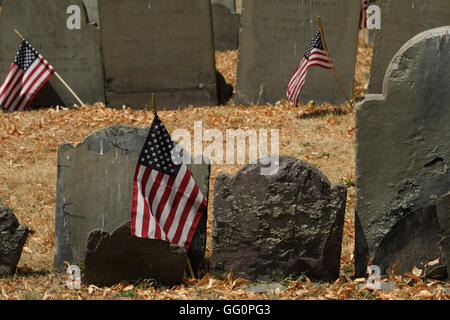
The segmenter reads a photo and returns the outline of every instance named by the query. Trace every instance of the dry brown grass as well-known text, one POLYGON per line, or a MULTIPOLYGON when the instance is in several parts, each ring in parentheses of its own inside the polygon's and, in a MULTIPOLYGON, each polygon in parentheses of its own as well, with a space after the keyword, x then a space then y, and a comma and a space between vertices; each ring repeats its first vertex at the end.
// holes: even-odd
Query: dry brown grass
MULTIPOLYGON (((31 233, 25 245, 17 274, 12 278, 0 280, 0 299, 220 299, 409 299, 436 299, 448 297, 438 290, 444 284, 439 282, 423 282, 416 278, 417 285, 413 287, 406 285, 412 275, 403 276, 391 275, 391 280, 396 281, 400 289, 388 294, 356 289, 362 280, 350 280, 353 273, 354 221, 354 187, 349 187, 342 255, 342 276, 338 281, 319 287, 312 286, 307 278, 285 283, 290 288, 285 292, 272 292, 265 294, 255 294, 244 290, 242 286, 248 282, 241 279, 233 279, 232 274, 225 280, 214 279, 208 274, 201 280, 186 280, 184 284, 173 288, 158 288, 135 285, 119 284, 110 288, 100 288, 84 286, 78 292, 65 289, 65 276, 53 271, 56 176, 56 153, 60 144, 66 142, 76 144, 95 131, 116 124, 149 126, 153 118, 151 112, 109 109, 101 104, 91 106, 74 109, 51 108, 19 113, 0 113, 0 202, 12 208, 20 221, 31 229, 31 233)), ((192 132, 194 121, 202 121, 204 130, 215 128, 224 131, 229 128, 261 128, 280 129, 280 154, 297 158, 310 162, 326 174, 332 183, 354 182, 355 134, 355 112, 350 106, 312 105, 296 107, 284 101, 273 105, 244 107, 232 105, 221 107, 191 108, 175 111, 160 111, 159 115, 170 132, 177 128, 184 128, 192 132)), ((371 49, 362 42, 358 54, 358 69, 354 96, 363 96, 370 66, 371 49)), ((236 84, 237 51, 216 53, 217 66, 229 83, 236 84)), ((216 176, 223 173, 234 174, 241 166, 212 165, 211 193, 216 176)), ((206 255, 210 255, 211 241, 209 236, 206 255)), ((209 218, 208 234, 211 235, 211 218, 209 218)))

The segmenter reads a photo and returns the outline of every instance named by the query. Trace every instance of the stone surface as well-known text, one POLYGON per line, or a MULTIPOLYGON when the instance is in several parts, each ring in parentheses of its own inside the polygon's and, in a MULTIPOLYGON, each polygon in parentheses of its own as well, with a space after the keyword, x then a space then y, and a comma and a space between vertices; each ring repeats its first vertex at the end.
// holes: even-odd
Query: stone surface
MULTIPOLYGON (((84 265, 85 250, 89 233, 97 229, 107 232, 112 232, 125 223, 130 220, 131 215, 133 178, 138 158, 148 133, 148 128, 118 125, 103 129, 91 135, 75 147, 70 144, 62 144, 58 151, 58 168, 55 229, 56 239, 55 266, 57 270, 63 270, 63 260, 74 264, 84 265)), ((197 228, 189 253, 194 270, 198 268, 203 259, 206 243, 206 230, 207 212, 202 218, 197 228)), ((203 194, 208 198, 210 165, 187 165, 203 194)))
POLYGON ((446 265, 447 274, 450 278, 450 193, 437 200, 437 215, 439 223, 441 236, 440 243, 442 248, 444 261, 446 265))
POLYGON ((99 17, 98 4, 98 0, 83 0, 83 2, 85 6, 88 18, 89 23, 93 23, 99 25, 99 17))
MULTIPOLYGON (((313 1, 283 0, 244 0, 241 21, 241 31, 239 39, 239 56, 236 97, 236 102, 240 104, 264 103, 273 103, 286 98, 287 86, 290 78, 300 62, 311 40, 318 28, 317 16, 321 15, 324 25, 326 42, 337 71, 346 91, 350 95, 353 89, 361 0, 335 0, 313 1)), ((340 104, 346 101, 331 71, 316 67, 309 70, 307 80, 300 96, 300 102, 307 102, 312 99, 319 103, 327 101, 333 104, 340 104)))
POLYGON ((235 0, 211 0, 211 5, 218 4, 219 4, 227 8, 230 12, 235 13, 236 11, 236 5, 235 0))
POLYGON ((448 62, 448 53, 450 49, 450 27, 443 27, 421 33, 406 43, 395 56, 387 70, 383 88, 383 94, 368 95, 364 101, 357 106, 356 207, 355 263, 357 276, 364 275, 369 258, 376 257, 375 262, 384 261, 383 265, 390 268, 397 260, 395 256, 397 251, 405 256, 397 268, 398 273, 411 271, 417 262, 424 263, 435 260, 437 254, 439 227, 434 206, 437 198, 447 193, 450 189, 450 173, 449 169, 450 153, 450 93, 447 87, 450 82, 450 66, 448 62), (426 250, 428 257, 422 255, 426 250))
POLYGON ((0 205, 0 277, 12 275, 15 273, 16 267, 20 259, 23 247, 27 238, 29 230, 26 226, 19 225, 18 221, 14 214, 10 209, 0 205))
POLYGON ((403 44, 416 35, 426 30, 433 28, 450 25, 450 17, 448 13, 450 10, 450 1, 446 0, 404 0, 400 1, 384 0, 378 0, 374 3, 381 7, 381 29, 371 31, 374 41, 374 49, 369 86, 369 93, 381 93, 382 89, 385 72, 393 57, 403 44))
POLYGON ((139 280, 153 279, 164 285, 176 285, 181 283, 184 278, 184 267, 186 263, 186 251, 182 248, 162 241, 147 239, 143 239, 131 236, 130 229, 130 223, 128 222, 121 226, 111 233, 106 232, 102 230, 95 230, 90 233, 88 238, 84 269, 83 270, 83 282, 87 284, 93 284, 97 286, 110 286, 123 281, 127 281, 133 283, 139 280))
POLYGON ((235 276, 255 281, 266 281, 271 279, 274 273, 288 275, 305 273, 314 280, 333 280, 339 276, 341 248, 346 199, 346 188, 342 185, 332 185, 322 173, 312 166, 302 161, 286 157, 281 157, 279 171, 271 176, 260 175, 261 164, 251 164, 244 167, 235 176, 221 175, 216 178, 214 190, 214 206, 212 240, 211 272, 228 272, 233 268, 235 276))
POLYGON ((226 50, 235 50, 238 48, 238 44, 240 21, 240 15, 229 9, 223 5, 215 2, 212 6, 212 16, 214 36, 214 42, 215 50, 223 51, 226 50))
MULTIPOLYGON (((63 0, 53 1, 31 0, 15 0, 5 2, 0 19, 0 77, 2 82, 16 54, 21 41, 13 30, 17 29, 49 62, 80 98, 85 103, 91 104, 97 102, 105 102, 104 82, 99 31, 92 25, 87 24, 87 17, 81 0, 63 0), (68 30, 67 21, 72 14, 67 14, 67 8, 72 5, 80 7, 81 30, 68 30)), ((31 106, 53 106, 58 105, 71 107, 75 104, 79 104, 72 95, 54 75, 49 81, 37 94, 31 106)))
POLYGON ((115 0, 100 0, 99 5, 103 44, 104 61, 107 87, 107 101, 109 105, 120 107, 124 104, 131 107, 140 107, 151 104, 153 92, 157 93, 159 106, 174 109, 192 104, 197 106, 210 105, 217 105, 217 94, 215 72, 215 62, 211 15, 210 0, 151 0, 135 0, 131 1, 115 0))

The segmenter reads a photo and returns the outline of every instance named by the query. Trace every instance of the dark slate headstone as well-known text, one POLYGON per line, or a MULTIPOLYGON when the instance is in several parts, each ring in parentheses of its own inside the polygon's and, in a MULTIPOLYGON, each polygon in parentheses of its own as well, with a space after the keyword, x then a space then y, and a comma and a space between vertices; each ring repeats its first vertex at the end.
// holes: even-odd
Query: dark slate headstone
MULTIPOLYGON (((57 184, 55 233, 56 239, 55 266, 57 270, 63 270, 63 260, 74 264, 84 265, 85 251, 87 246, 88 236, 93 230, 100 230, 110 233, 130 220, 131 215, 133 178, 138 158, 148 133, 148 128, 137 127, 122 125, 118 125, 103 129, 89 136, 81 143, 75 147, 70 144, 62 144, 58 152, 58 177, 57 184)), ((205 212, 198 226, 188 254, 195 271, 203 260, 206 244, 206 231, 207 213, 205 212)), ((204 196, 208 197, 209 186, 210 166, 206 164, 192 165, 187 165, 204 196)), ((161 247, 167 245, 162 241, 157 241, 161 247)))
POLYGON ((112 106, 140 107, 151 104, 152 92, 157 93, 159 104, 170 109, 192 105, 200 106, 209 105, 217 105, 217 94, 215 72, 215 62, 211 15, 210 0, 151 0, 99 0, 99 6, 107 89, 107 103, 112 106))
POLYGON ((130 229, 130 223, 128 222, 111 233, 106 232, 102 230, 95 230, 90 233, 88 238, 85 262, 83 273, 83 282, 87 284, 93 284, 97 286, 110 286, 123 281, 127 281, 133 283, 140 280, 153 279, 164 285, 175 285, 180 284, 183 280, 186 261, 186 252, 183 248, 169 244, 168 242, 161 243, 160 241, 139 238, 131 236, 130 229))
POLYGON ((450 278, 450 193, 449 193, 437 201, 437 215, 440 227, 441 241, 441 247, 443 252, 444 258, 446 264, 447 274, 450 278))
POLYGON ((255 281, 263 281, 270 280, 275 272, 287 275, 305 273, 313 279, 330 281, 339 277, 341 249, 346 202, 346 188, 342 185, 332 185, 322 173, 311 165, 303 161, 287 157, 281 157, 278 172, 270 176, 261 175, 262 164, 250 164, 241 169, 235 176, 221 175, 216 178, 214 189, 214 202, 211 263, 211 272, 229 272, 232 268, 236 276, 255 281))
MULTIPOLYGON (((286 98, 287 86, 292 75, 298 66, 312 38, 318 29, 318 15, 322 18, 325 31, 325 39, 331 56, 339 76, 348 95, 352 95, 356 60, 360 10, 361 0, 334 0, 312 1, 284 0, 245 0, 243 4, 239 42, 239 57, 236 96, 235 101, 240 104, 264 103, 273 103, 286 98)), ((306 82, 300 95, 299 102, 307 102, 312 99, 319 103, 326 102, 334 104, 344 103, 346 100, 332 72, 322 68, 316 67, 309 70, 306 82)))
POLYGON ((12 275, 15 273, 16 267, 20 259, 23 247, 26 241, 29 231, 27 227, 19 224, 17 219, 14 214, 10 209, 0 205, 0 277, 12 275))
POLYGON ((382 89, 385 72, 392 58, 403 45, 403 44, 416 35, 424 31, 441 26, 450 25, 450 1, 446 0, 403 0, 399 1, 387 0, 377 0, 375 4, 381 8, 381 29, 370 31, 374 39, 374 48, 369 86, 369 93, 381 93, 382 89))
POLYGON ((83 0, 87 13, 89 23, 94 23, 98 25, 99 25, 99 17, 98 4, 98 0, 83 0))
POLYGON ((409 272, 419 263, 426 263, 436 259, 438 250, 430 247, 439 247, 437 236, 439 231, 434 205, 437 199, 450 190, 450 125, 450 92, 447 88, 450 84, 450 66, 448 62, 448 52, 450 52, 450 27, 443 27, 424 32, 407 42, 394 57, 386 72, 382 94, 367 95, 364 101, 357 106, 356 188, 356 219, 355 260, 357 276, 364 276, 368 262, 371 258, 384 259, 384 265, 390 268, 396 263, 395 251, 401 248, 409 248, 397 268, 398 272, 409 272))
MULTIPOLYGON (((105 101, 104 82, 99 31, 92 25, 87 24, 87 19, 82 0, 61 0, 49 2, 40 0, 16 0, 5 2, 0 19, 0 77, 5 77, 16 54, 21 41, 13 30, 17 29, 45 59, 49 62, 80 98, 83 102, 89 104, 105 101), (76 5, 79 9, 80 15, 80 29, 68 30, 67 20, 71 21, 73 13, 67 14, 68 6, 76 5)), ((52 76, 48 83, 38 92, 31 106, 50 106, 59 105, 71 107, 78 102, 56 76, 52 76)))
POLYGON ((211 5, 218 4, 219 4, 227 8, 230 12, 235 13, 236 11, 236 7, 235 0, 211 0, 211 5))
POLYGON ((212 16, 214 35, 214 42, 215 50, 223 51, 226 50, 236 50, 238 47, 239 29, 240 19, 240 15, 231 11, 226 7, 221 4, 212 4, 212 16))

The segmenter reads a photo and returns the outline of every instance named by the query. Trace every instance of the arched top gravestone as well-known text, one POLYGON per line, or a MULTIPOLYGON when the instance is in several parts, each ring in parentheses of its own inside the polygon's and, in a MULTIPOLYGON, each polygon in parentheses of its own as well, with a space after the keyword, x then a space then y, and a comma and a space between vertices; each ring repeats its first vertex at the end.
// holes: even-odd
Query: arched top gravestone
MULTIPOLYGON (((118 236, 123 240, 123 229, 125 224, 130 221, 132 204, 133 178, 139 156, 148 133, 148 128, 121 125, 117 125, 95 132, 78 145, 62 144, 58 151, 58 167, 55 230, 55 269, 62 270, 64 261, 74 264, 85 266, 85 251, 89 246, 89 257, 98 262, 110 258, 96 256, 100 254, 108 254, 113 249, 101 247, 106 243, 113 240, 118 236), (89 243, 87 237, 94 237, 89 243), (98 252, 96 246, 102 243, 98 252)), ((170 267, 163 265, 173 257, 172 261, 185 261, 185 248, 170 246, 165 242, 152 239, 150 244, 140 241, 129 240, 139 244, 140 248, 135 248, 134 255, 148 247, 155 252, 147 258, 168 254, 165 258, 158 261, 153 260, 153 270, 164 270, 170 267)), ((206 228, 207 212, 205 212, 197 228, 189 253, 195 271, 203 259, 206 243, 206 228)), ((193 164, 187 166, 204 196, 208 198, 210 166, 206 164, 193 164)), ((179 272, 163 278, 169 283, 181 282, 183 278, 184 264, 176 263, 179 272)), ((90 261, 88 279, 99 279, 94 274, 108 263, 97 264, 90 261)), ((130 259, 130 252, 118 252, 116 247, 116 264, 127 264, 126 259, 130 259)), ((133 262, 129 261, 129 270, 118 265, 116 271, 130 271, 133 276, 133 262)), ((114 275, 108 275, 107 283, 114 282, 114 275)), ((131 240, 131 229, 127 230, 131 240)), ((119 247, 126 250, 126 244, 119 247)), ((153 278, 159 278, 154 273, 153 278)), ((123 280, 115 278, 117 282, 123 280)))
POLYGON ((440 237, 438 221, 436 215, 435 200, 450 191, 450 66, 449 62, 450 42, 450 27, 442 27, 421 33, 406 43, 391 61, 384 79, 383 94, 368 95, 364 101, 357 106, 357 147, 356 168, 357 190, 356 215, 356 271, 358 276, 364 275, 369 258, 375 257, 374 263, 387 268, 393 266, 399 259, 398 272, 409 272, 415 267, 436 259, 440 251, 439 243, 440 237))
MULTIPOLYGON (((64 0, 52 1, 30 0, 5 1, 0 18, 0 82, 3 82, 16 54, 21 41, 14 31, 16 28, 31 44, 55 69, 81 99, 85 103, 105 102, 104 81, 99 32, 94 25, 89 25, 82 0, 64 0)), ((48 106, 61 105, 71 107, 78 102, 54 75, 50 80, 37 94, 31 106, 48 106)))

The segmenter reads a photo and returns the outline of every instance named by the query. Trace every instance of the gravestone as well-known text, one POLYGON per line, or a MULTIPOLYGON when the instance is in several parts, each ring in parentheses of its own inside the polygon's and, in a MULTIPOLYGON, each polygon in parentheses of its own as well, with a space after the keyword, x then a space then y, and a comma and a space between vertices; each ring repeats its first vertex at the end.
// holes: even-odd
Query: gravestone
POLYGON ((22 250, 27 238, 29 232, 28 227, 19 224, 17 219, 12 211, 0 204, 0 278, 6 276, 10 276, 14 274, 22 253, 22 250))
POLYGON ((214 42, 215 50, 223 51, 226 50, 236 50, 238 47, 239 29, 240 19, 240 15, 231 11, 226 7, 219 3, 212 3, 212 16, 214 35, 214 42))
POLYGON ((170 109, 192 105, 217 105, 217 94, 215 72, 215 62, 211 16, 210 0, 193 0, 189 1, 179 0, 132 0, 128 1, 116 0, 99 0, 100 21, 102 32, 104 60, 107 88, 107 103, 112 106, 122 107, 124 104, 131 107, 140 107, 151 104, 151 97, 153 92, 157 93, 160 106, 170 109))
POLYGON ((236 11, 236 7, 235 0, 211 0, 211 5, 218 4, 219 4, 227 8, 230 12, 235 13, 236 11))
POLYGON ((422 1, 410 0, 395 1, 389 0, 377 0, 375 4, 381 7, 381 30, 371 30, 374 41, 374 48, 369 86, 369 93, 381 93, 382 89, 385 72, 393 56, 401 48, 403 44, 416 35, 426 30, 446 25, 450 25, 450 16, 447 14, 450 10, 450 1, 446 0, 420 0, 422 1))
MULTIPOLYGON (((7 73, 16 54, 21 41, 13 30, 17 29, 31 44, 55 69, 68 84, 84 103, 91 104, 97 102, 104 102, 104 82, 99 31, 92 25, 88 25, 82 0, 43 1, 39 0, 15 0, 5 2, 0 19, 0 77, 2 82, 7 73), (68 30, 67 21, 72 22, 80 17, 80 29, 68 30), (68 8, 73 5, 77 6, 79 13, 73 13, 67 14, 68 8)), ((38 92, 31 106, 50 106, 59 105, 71 107, 75 104, 79 104, 63 84, 58 80, 56 76, 52 76, 48 83, 38 92)))
MULTIPOLYGON (((239 39, 239 57, 237 81, 236 102, 245 105, 255 103, 260 104, 273 103, 286 98, 287 86, 292 75, 303 57, 312 38, 318 29, 318 15, 322 17, 325 33, 325 40, 339 76, 348 95, 352 95, 355 70, 361 1, 357 0, 335 0, 313 1, 283 0, 244 0, 241 21, 241 31, 239 39)), ((312 99, 319 103, 326 102, 336 104, 345 103, 346 99, 338 85, 332 71, 316 67, 309 70, 306 82, 299 98, 299 102, 307 102, 312 99)))
MULTIPOLYGON (((58 152, 58 167, 55 232, 56 237, 55 268, 62 271, 64 260, 74 264, 84 265, 85 251, 87 246, 88 236, 94 230, 110 233, 129 221, 131 217, 133 178, 138 158, 148 133, 149 128, 117 125, 95 132, 75 147, 70 144, 61 145, 58 152)), ((206 243, 206 227, 207 215, 206 211, 199 223, 188 254, 191 260, 194 271, 198 268, 203 259, 206 243)), ((208 198, 210 165, 188 165, 189 170, 204 196, 208 198)), ((164 241, 152 240, 157 242, 157 246, 165 246, 164 241)))
POLYGON ((399 259, 397 273, 410 272, 415 266, 435 260, 440 251, 438 242, 440 235, 435 203, 437 198, 447 193, 450 189, 450 128, 448 124, 450 120, 450 66, 448 62, 448 53, 450 49, 450 27, 443 27, 421 33, 406 43, 394 57, 386 72, 383 88, 383 94, 368 95, 364 101, 357 106, 356 207, 355 263, 357 276, 364 276, 368 261, 375 257, 373 264, 384 263, 383 273, 396 263, 397 257, 403 255, 406 259, 399 259))
POLYGON ((447 274, 450 279, 450 192, 437 201, 437 215, 439 223, 440 228, 441 240, 441 246, 443 251, 444 259, 446 264, 447 274))
POLYGON ((228 273, 232 268, 236 276, 255 281, 270 281, 275 273, 281 273, 285 276, 304 273, 313 279, 330 281, 336 279, 339 275, 342 237, 346 203, 346 188, 342 185, 332 185, 322 173, 311 165, 300 160, 287 157, 280 157, 278 171, 272 175, 261 175, 262 164, 250 164, 241 169, 235 176, 221 175, 216 178, 214 189, 214 198, 211 267, 211 273, 228 273))
POLYGON ((89 23, 94 23, 98 25, 99 25, 99 19, 98 4, 98 0, 83 0, 83 2, 85 6, 88 18, 89 23))

